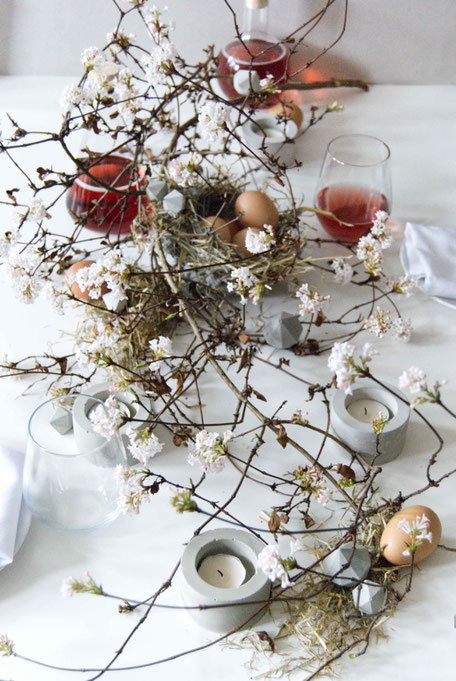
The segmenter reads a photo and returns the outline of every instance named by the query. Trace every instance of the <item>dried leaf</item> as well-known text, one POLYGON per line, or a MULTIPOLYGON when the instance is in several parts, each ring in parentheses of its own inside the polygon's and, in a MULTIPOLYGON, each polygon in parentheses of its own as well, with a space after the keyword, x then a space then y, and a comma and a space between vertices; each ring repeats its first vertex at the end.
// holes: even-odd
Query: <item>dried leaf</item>
POLYGON ((280 424, 279 429, 279 434, 277 438, 277 440, 282 447, 285 448, 288 442, 288 437, 285 429, 283 425, 284 424, 280 424))
POLYGON ((349 466, 342 464, 338 464, 335 469, 337 473, 341 475, 345 478, 349 480, 356 481, 356 474, 354 470, 349 466))
POLYGON ((266 631, 259 631, 261 632, 257 632, 257 634, 260 640, 263 641, 267 642, 271 651, 271 652, 275 652, 275 645, 273 640, 266 631))
POLYGON ((254 389, 252 387, 252 390, 254 394, 258 399, 262 401, 267 402, 267 398, 263 395, 254 389))
POLYGON ((246 348, 243 353, 240 360, 238 370, 237 368, 237 373, 238 373, 249 364, 249 361, 250 353, 248 348, 246 348))
POLYGON ((274 533, 278 531, 280 527, 281 523, 281 521, 275 509, 272 513, 268 522, 268 527, 270 531, 274 533))
POLYGON ((250 337, 248 335, 244 334, 240 334, 238 337, 239 341, 244 344, 248 342, 250 337))

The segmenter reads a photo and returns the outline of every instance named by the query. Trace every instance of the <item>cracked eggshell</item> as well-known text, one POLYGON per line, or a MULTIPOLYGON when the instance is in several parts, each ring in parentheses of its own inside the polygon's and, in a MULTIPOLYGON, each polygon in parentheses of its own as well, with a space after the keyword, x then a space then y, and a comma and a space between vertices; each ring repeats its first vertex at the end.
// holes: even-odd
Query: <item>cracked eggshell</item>
POLYGON ((411 523, 418 517, 422 517, 423 513, 429 519, 430 523, 429 531, 432 533, 432 541, 425 540, 417 547, 414 559, 414 564, 423 560, 435 550, 441 537, 441 523, 439 518, 433 510, 427 507, 419 505, 415 505, 403 509, 394 515, 387 524, 382 534, 380 541, 380 545, 383 555, 387 561, 394 565, 409 565, 411 562, 411 557, 402 555, 407 548, 407 543, 410 537, 405 532, 398 527, 399 522, 404 519, 411 523))
POLYGON ((263 229, 265 224, 270 225, 274 228, 278 225, 279 217, 277 208, 274 203, 267 195, 262 192, 254 190, 250 190, 240 194, 236 200, 235 205, 235 212, 238 222, 242 228, 246 228, 251 227, 257 229, 263 229))

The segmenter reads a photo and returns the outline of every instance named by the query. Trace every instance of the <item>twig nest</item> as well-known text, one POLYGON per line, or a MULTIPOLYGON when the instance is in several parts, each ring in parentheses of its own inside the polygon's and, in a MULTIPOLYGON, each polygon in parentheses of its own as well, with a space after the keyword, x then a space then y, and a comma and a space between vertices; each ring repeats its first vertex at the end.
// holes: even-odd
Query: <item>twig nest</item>
POLYGON ((434 552, 441 537, 441 523, 439 518, 433 510, 427 507, 419 505, 415 505, 403 509, 394 515, 385 527, 380 540, 380 546, 386 560, 394 565, 409 565, 412 561, 412 555, 414 554, 413 562, 418 563, 434 552), (413 551, 412 546, 416 547, 413 551))
MULTIPOLYGON (((86 289, 82 291, 76 282, 71 283, 72 278, 76 275, 79 270, 83 268, 89 267, 95 262, 92 260, 83 260, 72 265, 67 269, 66 278, 70 285, 71 293, 77 298, 84 301, 96 300, 90 296, 90 288, 86 289)), ((109 291, 108 287, 104 283, 101 294, 99 299, 109 291)))
POLYGON ((265 224, 270 225, 275 228, 278 224, 279 218, 278 210, 274 203, 267 195, 262 192, 254 190, 250 190, 240 194, 236 200, 235 205, 235 213, 241 228, 251 227, 257 229, 263 229, 265 224))
POLYGON ((220 240, 227 243, 231 243, 235 234, 239 231, 239 223, 235 220, 230 220, 216 216, 210 216, 201 220, 201 223, 208 231, 216 234, 220 240))
MULTIPOLYGON (((254 255, 246 246, 246 239, 247 233, 249 228, 244 228, 235 233, 232 239, 232 243, 238 248, 238 250, 242 257, 246 257, 254 255)), ((256 234, 260 234, 264 230, 256 228, 251 228, 252 232, 256 234)))
POLYGON ((303 113, 302 109, 293 102, 288 100, 282 100, 272 106, 265 109, 262 111, 278 116, 282 116, 289 119, 293 121, 299 129, 302 123, 303 119, 303 113))

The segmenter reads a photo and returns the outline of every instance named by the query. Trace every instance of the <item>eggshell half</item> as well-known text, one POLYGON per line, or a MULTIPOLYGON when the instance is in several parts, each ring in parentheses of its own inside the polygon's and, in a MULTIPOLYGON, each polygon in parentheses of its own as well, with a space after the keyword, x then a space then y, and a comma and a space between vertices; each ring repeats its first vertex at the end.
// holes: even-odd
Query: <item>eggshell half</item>
POLYGON ((239 225, 236 220, 231 220, 215 216, 210 216, 206 218, 203 218, 202 222, 203 226, 217 235, 219 239, 230 244, 234 235, 239 229, 239 225))
POLYGON ((263 110, 265 112, 285 117, 294 121, 299 130, 303 120, 303 113, 302 109, 293 102, 284 100, 274 105, 263 110))
MULTIPOLYGON (((92 260, 83 260, 70 266, 66 273, 66 279, 69 280, 72 275, 74 275, 82 268, 88 267, 95 262, 92 260)), ((70 287, 71 293, 77 298, 86 301, 95 300, 90 297, 88 289, 81 291, 81 290, 75 281, 70 287)), ((109 291, 108 286, 102 286, 102 296, 109 291)))
POLYGON ((385 527, 380 540, 380 545, 382 549, 384 558, 394 565, 409 565, 411 562, 411 556, 404 556, 403 553, 407 548, 407 544, 410 540, 409 535, 398 527, 399 522, 404 519, 410 523, 418 517, 426 516, 430 522, 429 530, 432 534, 432 541, 430 542, 426 539, 417 547, 414 557, 414 564, 423 560, 435 550, 441 537, 441 523, 439 518, 433 510, 427 507, 419 505, 414 505, 403 509, 394 515, 385 527))
POLYGON ((239 223, 242 228, 252 227, 258 229, 263 229, 265 224, 270 225, 275 228, 277 226, 279 219, 278 211, 273 201, 264 193, 256 190, 252 190, 241 193, 236 200, 235 205, 235 212, 239 223))

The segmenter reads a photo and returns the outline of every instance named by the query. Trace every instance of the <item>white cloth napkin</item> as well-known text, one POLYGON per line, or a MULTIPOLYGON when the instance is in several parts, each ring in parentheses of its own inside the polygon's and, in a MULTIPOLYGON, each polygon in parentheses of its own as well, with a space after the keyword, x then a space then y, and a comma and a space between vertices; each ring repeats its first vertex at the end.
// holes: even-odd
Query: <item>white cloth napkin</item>
POLYGON ((434 226, 426 226, 407 222, 404 234, 404 242, 402 248, 402 258, 405 271, 415 279, 422 290, 432 296, 440 296, 456 300, 456 229, 434 226))
POLYGON ((22 502, 22 476, 25 455, 0 446, 0 569, 11 563, 27 532, 30 524, 30 514, 22 502))

